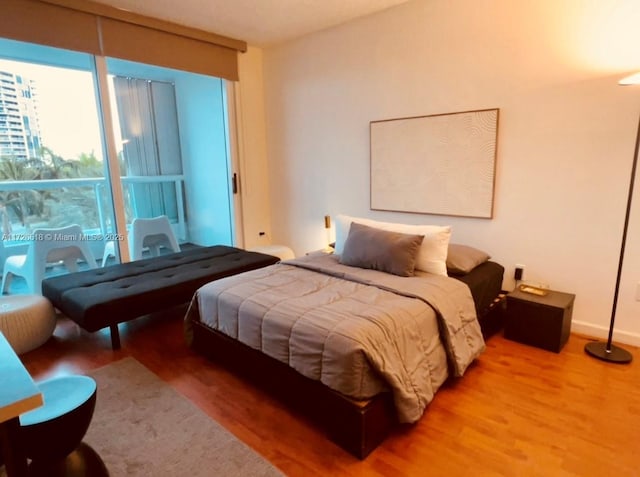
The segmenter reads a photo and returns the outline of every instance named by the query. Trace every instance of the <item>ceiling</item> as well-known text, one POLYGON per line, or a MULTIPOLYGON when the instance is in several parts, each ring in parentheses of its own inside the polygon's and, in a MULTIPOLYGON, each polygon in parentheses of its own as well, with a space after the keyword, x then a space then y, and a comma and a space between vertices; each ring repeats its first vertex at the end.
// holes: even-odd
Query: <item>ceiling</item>
POLYGON ((144 15, 161 19, 245 41, 250 45, 264 47, 279 43, 317 31, 403 3, 409 0, 177 0, 97 0, 98 2, 144 15))

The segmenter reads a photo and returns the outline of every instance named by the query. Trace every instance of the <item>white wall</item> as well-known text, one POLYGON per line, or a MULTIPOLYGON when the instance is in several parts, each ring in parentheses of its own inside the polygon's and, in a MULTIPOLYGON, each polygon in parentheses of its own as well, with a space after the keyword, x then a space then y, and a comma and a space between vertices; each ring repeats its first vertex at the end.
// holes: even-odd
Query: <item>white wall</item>
MULTIPOLYGON (((481 247, 506 267, 505 288, 512 288, 514 264, 526 264, 525 279, 548 283, 552 288, 577 294, 573 330, 604 337, 608 329, 640 100, 640 89, 618 87, 617 80, 640 66, 640 4, 637 0, 585 2, 581 0, 418 0, 264 51, 266 121, 273 242, 291 245, 297 254, 324 247, 323 215, 345 213, 408 223, 452 224, 454 241, 481 247), (500 117, 494 219, 488 220, 369 211, 369 121, 374 120, 478 109, 500 107, 500 117)), ((617 339, 640 345, 640 302, 635 302, 635 287, 640 278, 640 204, 634 211, 616 325, 617 339)))
POLYGON ((240 174, 240 190, 242 206, 243 242, 238 244, 248 248, 271 244, 271 220, 265 122, 263 68, 263 52, 260 48, 249 47, 247 52, 239 55, 238 65, 240 80, 235 86, 235 116, 237 137, 236 141, 240 174))

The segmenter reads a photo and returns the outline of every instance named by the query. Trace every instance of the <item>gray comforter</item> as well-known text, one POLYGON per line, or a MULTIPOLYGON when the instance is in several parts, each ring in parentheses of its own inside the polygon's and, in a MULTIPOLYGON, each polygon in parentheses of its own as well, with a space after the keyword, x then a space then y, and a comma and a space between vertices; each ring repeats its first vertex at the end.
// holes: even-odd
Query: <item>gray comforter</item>
POLYGON ((385 390, 392 390, 400 422, 413 422, 418 420, 449 372, 461 377, 468 366, 485 348, 470 291, 467 286, 455 279, 429 274, 417 277, 403 277, 341 265, 334 255, 312 255, 214 281, 198 289, 191 311, 198 309, 203 323, 272 357, 288 364, 302 374, 350 397, 367 398, 385 390))

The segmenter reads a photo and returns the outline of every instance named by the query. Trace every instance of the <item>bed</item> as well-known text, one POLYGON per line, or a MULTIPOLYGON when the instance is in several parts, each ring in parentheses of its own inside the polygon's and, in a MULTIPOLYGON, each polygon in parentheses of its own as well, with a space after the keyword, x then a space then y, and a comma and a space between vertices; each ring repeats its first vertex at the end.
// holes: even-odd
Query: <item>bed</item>
POLYGON ((503 272, 501 265, 484 258, 467 270, 451 270, 443 275, 416 270, 409 276, 341 263, 346 253, 338 254, 314 254, 209 283, 196 291, 185 319, 185 338, 194 349, 246 374, 322 425, 336 443, 360 458, 366 457, 398 423, 413 423, 420 418, 442 384, 450 377, 461 377, 484 348, 483 331, 477 317, 487 318, 496 311, 503 272))
POLYGON ((475 304, 477 317, 480 324, 484 339, 487 339, 503 328, 504 321, 504 311, 506 304, 505 298, 506 294, 502 289, 502 285, 504 273, 504 267, 498 263, 493 261, 487 260, 465 273, 461 273, 457 274, 450 272, 449 276, 466 284, 469 288, 475 304))

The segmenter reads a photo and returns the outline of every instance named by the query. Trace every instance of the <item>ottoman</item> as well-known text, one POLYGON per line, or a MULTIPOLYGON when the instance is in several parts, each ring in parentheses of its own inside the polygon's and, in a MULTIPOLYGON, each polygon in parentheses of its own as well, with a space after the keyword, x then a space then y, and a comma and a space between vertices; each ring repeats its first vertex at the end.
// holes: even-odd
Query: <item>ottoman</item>
POLYGON ((56 315, 53 307, 49 300, 39 295, 12 295, 0 297, 0 330, 4 335, 9 343, 17 354, 22 354, 32 350, 44 344, 52 335, 56 325, 56 315))

